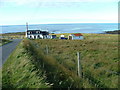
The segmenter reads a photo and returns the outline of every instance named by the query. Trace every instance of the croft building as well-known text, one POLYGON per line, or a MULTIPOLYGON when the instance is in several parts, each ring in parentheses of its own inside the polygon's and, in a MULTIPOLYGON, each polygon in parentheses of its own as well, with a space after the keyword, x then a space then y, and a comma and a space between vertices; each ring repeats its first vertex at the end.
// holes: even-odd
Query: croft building
POLYGON ((33 39, 47 39, 47 38, 49 34, 50 33, 46 31, 36 30, 27 30, 26 34, 26 38, 33 39))

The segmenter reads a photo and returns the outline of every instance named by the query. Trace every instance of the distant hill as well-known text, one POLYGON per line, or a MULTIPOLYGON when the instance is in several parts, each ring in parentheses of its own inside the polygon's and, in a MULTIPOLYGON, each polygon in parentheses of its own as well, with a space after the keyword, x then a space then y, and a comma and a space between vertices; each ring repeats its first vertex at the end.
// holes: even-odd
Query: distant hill
POLYGON ((0 38, 9 39, 20 39, 25 37, 25 32, 16 32, 12 33, 6 33, 0 34, 0 38))
POLYGON ((120 34, 120 30, 117 30, 113 31, 107 31, 104 33, 109 34, 120 34))
POLYGON ((7 35, 25 35, 25 32, 15 32, 13 33, 8 33, 0 34, 0 35, 4 35, 2 36, 7 35))

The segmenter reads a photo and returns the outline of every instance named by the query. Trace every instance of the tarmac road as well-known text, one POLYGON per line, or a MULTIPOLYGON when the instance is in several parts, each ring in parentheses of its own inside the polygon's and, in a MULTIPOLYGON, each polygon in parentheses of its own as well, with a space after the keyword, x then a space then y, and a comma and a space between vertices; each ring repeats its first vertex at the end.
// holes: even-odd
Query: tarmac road
POLYGON ((9 56, 19 43, 22 39, 12 39, 12 42, 9 43, 2 46, 0 46, 0 69, 2 66, 5 62, 9 56))

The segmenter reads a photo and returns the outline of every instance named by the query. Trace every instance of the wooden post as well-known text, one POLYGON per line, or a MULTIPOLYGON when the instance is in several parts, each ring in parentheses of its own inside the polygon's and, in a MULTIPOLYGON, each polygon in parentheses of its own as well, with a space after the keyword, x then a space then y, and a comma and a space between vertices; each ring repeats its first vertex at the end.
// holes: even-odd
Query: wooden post
POLYGON ((78 76, 81 77, 82 77, 82 71, 80 61, 80 53, 78 51, 77 54, 78 58, 77 56, 78 64, 78 76))
POLYGON ((48 46, 46 44, 46 54, 48 54, 48 46))

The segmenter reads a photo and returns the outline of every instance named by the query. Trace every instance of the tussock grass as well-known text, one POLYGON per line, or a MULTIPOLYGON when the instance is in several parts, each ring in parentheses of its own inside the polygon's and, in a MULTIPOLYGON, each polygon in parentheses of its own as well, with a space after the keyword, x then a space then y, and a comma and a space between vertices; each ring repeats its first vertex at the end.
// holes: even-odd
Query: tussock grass
MULTIPOLYGON (((118 35, 104 34, 84 34, 82 35, 86 38, 83 40, 48 40, 33 40, 30 42, 36 43, 37 46, 39 46, 38 50, 42 50, 46 55, 46 45, 48 45, 49 51, 49 55, 53 57, 61 64, 66 68, 72 72, 77 73, 77 56, 76 54, 78 50, 81 54, 80 56, 81 58, 81 62, 83 70, 83 74, 87 74, 87 77, 85 78, 91 78, 91 79, 95 85, 96 84, 100 85, 95 87, 102 87, 117 88, 118 86, 118 81, 117 83, 119 73, 120 73, 118 69, 118 64, 119 60, 118 55, 118 35), (91 76, 88 76, 89 75, 91 76)), ((88 81, 83 81, 83 83, 86 83, 82 85, 87 85, 87 83, 86 82, 88 81)), ((66 36, 69 34, 63 34, 66 36)), ((59 33, 58 36, 60 35, 59 33)), ((88 86, 83 86, 86 87, 88 86)))
POLYGON ((2 89, 2 69, 0 67, 0 89, 2 89))
POLYGON ((39 70, 36 68, 34 64, 32 64, 33 57, 32 59, 31 55, 30 57, 27 51, 23 48, 23 42, 21 42, 20 45, 18 45, 16 49, 10 56, 3 66, 2 69, 2 88, 47 88, 51 87, 47 81, 46 80, 45 74, 42 73, 42 70, 39 69, 39 70))
POLYGON ((27 51, 31 53, 30 54, 34 57, 34 62, 33 60, 34 66, 35 64, 37 68, 41 68, 45 71, 47 79, 52 85, 53 83, 53 88, 82 88, 83 86, 81 82, 82 82, 82 79, 80 78, 75 74, 67 69, 61 64, 58 63, 53 57, 44 55, 43 52, 42 53, 40 49, 39 51, 36 47, 35 49, 35 44, 31 42, 29 42, 28 40, 24 42, 26 43, 24 44, 27 51), (34 51, 34 55, 33 53, 34 51))
MULTIPOLYGON (((43 39, 37 40, 24 40, 11 55, 3 67, 3 87, 7 87, 22 88, 22 87, 27 88, 45 88, 51 87, 54 88, 118 88, 118 78, 119 74, 118 65, 119 60, 118 55, 118 36, 116 35, 104 34, 83 34, 85 38, 84 40, 62 40, 56 39, 52 40, 48 39, 41 40, 43 39), (81 78, 77 76, 77 57, 76 53, 78 52, 82 53, 80 55, 81 60, 82 70, 83 77, 81 78), (48 47, 48 55, 46 52, 46 44, 48 47)), ((64 35, 67 37, 68 33, 64 35)))

